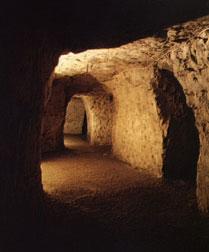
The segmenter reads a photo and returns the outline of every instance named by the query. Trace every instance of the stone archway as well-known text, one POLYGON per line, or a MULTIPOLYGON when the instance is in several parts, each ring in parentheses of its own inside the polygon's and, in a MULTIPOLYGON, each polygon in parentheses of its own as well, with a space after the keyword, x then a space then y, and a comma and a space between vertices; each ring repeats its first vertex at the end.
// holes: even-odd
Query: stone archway
POLYGON ((199 154, 199 138, 198 131, 195 124, 195 119, 193 111, 187 104, 185 95, 182 87, 178 80, 175 77, 172 72, 165 70, 160 70, 159 74, 158 85, 154 87, 155 94, 160 116, 163 122, 167 127, 167 131, 164 137, 163 148, 164 146, 163 159, 163 173, 165 178, 169 180, 174 179, 188 180, 196 182, 197 170, 197 165, 199 154))
POLYGON ((111 145, 112 139, 112 116, 114 103, 113 102, 112 95, 106 91, 98 81, 90 75, 79 75, 72 78, 55 79, 52 86, 51 96, 46 106, 42 126, 42 153, 60 150, 64 149, 64 136, 63 131, 66 118, 66 112, 68 104, 73 98, 79 99, 83 106, 82 112, 80 116, 78 111, 74 107, 74 123, 78 119, 78 128, 70 132, 74 134, 82 134, 82 130, 84 130, 88 140, 91 145, 111 145), (85 113, 84 111, 86 112, 86 120, 87 124, 83 126, 85 113), (79 117, 82 116, 80 123, 79 122, 79 117))
MULTIPOLYGON (((79 97, 73 96, 69 102, 67 106, 65 118, 64 130, 64 134, 81 135, 85 134, 84 132, 84 122, 86 113, 84 104, 81 98, 79 97)), ((85 122, 86 125, 85 126, 87 129, 87 122, 85 122)))

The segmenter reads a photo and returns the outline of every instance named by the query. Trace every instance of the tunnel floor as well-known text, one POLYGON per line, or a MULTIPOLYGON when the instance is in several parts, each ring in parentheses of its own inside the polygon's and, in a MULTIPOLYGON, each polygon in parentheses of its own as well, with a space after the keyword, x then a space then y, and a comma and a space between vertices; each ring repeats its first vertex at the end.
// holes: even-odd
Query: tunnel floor
POLYGON ((44 190, 46 194, 46 226, 43 230, 42 240, 47 249, 52 249, 62 251, 114 251, 118 252, 147 251, 209 251, 209 221, 199 215, 195 200, 195 187, 182 181, 177 181, 168 184, 160 179, 151 176, 142 170, 137 170, 111 156, 110 147, 92 147, 86 142, 77 136, 65 136, 65 151, 44 157, 42 164, 42 177, 44 190))

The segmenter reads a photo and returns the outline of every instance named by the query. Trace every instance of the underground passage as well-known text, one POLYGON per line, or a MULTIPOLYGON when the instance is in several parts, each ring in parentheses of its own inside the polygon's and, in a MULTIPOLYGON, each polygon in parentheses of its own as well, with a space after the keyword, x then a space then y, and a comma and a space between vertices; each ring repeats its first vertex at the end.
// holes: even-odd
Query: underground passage
POLYGON ((82 99, 83 98, 73 98, 73 96, 70 102, 69 102, 67 106, 63 133, 65 134, 76 135, 81 135, 85 140, 87 137, 87 117, 84 105, 82 99))
POLYGON ((0 99, 0 113, 1 117, 0 130, 0 251, 45 251, 100 252, 209 251, 209 115, 209 6, 207 0, 197 1, 153 1, 120 0, 88 1, 78 0, 59 3, 55 1, 40 3, 24 4, 17 2, 3 6, 0 16, 3 23, 1 44, 0 99))

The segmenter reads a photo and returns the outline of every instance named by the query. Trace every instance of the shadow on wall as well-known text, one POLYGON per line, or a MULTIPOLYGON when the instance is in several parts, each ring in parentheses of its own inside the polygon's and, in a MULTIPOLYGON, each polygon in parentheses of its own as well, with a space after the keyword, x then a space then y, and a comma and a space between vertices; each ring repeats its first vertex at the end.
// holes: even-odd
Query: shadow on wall
POLYGON ((82 128, 82 137, 83 139, 87 139, 88 127, 87 120, 87 116, 85 111, 84 118, 82 128))
POLYGON ((182 87, 178 81, 173 74, 173 73, 167 70, 160 70, 159 75, 158 86, 153 88, 156 95, 157 105, 160 110, 160 116, 163 120, 163 123, 168 123, 168 127, 167 134, 164 138, 163 171, 165 178, 169 180, 178 179, 191 181, 195 183, 196 182, 197 168, 197 163, 198 161, 200 144, 198 131, 195 125, 195 117, 192 109, 188 106, 186 102, 186 98, 182 87))

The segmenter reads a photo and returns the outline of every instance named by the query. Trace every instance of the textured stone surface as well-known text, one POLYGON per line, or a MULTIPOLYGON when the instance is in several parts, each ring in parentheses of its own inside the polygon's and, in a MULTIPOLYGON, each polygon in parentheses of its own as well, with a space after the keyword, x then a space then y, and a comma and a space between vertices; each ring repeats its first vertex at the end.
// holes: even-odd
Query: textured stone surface
POLYGON ((112 96, 106 94, 100 95, 102 94, 98 95, 94 94, 96 95, 87 96, 83 96, 83 98, 82 98, 84 102, 87 114, 88 130, 88 139, 90 144, 93 145, 110 145, 112 142, 112 119, 114 106, 112 98, 112 96))
POLYGON ((113 95, 115 99, 115 113, 113 119, 113 152, 116 156, 137 168, 145 169, 150 172, 158 176, 161 175, 163 145, 162 140, 163 130, 160 123, 155 102, 155 96, 151 88, 151 81, 154 73, 153 68, 147 69, 146 73, 138 68, 131 68, 133 69, 128 69, 115 77, 112 81, 118 87, 113 90, 113 95))
POLYGON ((84 121, 85 109, 83 102, 81 98, 72 97, 72 98, 68 104, 67 106, 65 118, 64 130, 64 134, 82 134, 82 129, 84 121))
POLYGON ((46 106, 45 105, 45 109, 42 122, 42 142, 41 147, 42 153, 44 152, 53 151, 59 149, 63 149, 64 147, 63 132, 67 102, 65 91, 65 86, 61 83, 57 83, 55 82, 52 87, 51 94, 46 106))
POLYGON ((204 211, 208 211, 209 207, 209 151, 208 153, 209 137, 208 125, 209 117, 209 101, 208 99, 209 83, 209 30, 204 27, 209 28, 209 19, 207 18, 201 25, 199 24, 198 30, 193 38, 188 42, 179 43, 176 47, 172 49, 170 54, 168 57, 170 61, 169 64, 172 66, 174 74, 181 84, 184 90, 187 100, 188 105, 193 109, 195 115, 196 125, 199 133, 200 143, 200 152, 197 171, 197 197, 200 208, 204 211))

